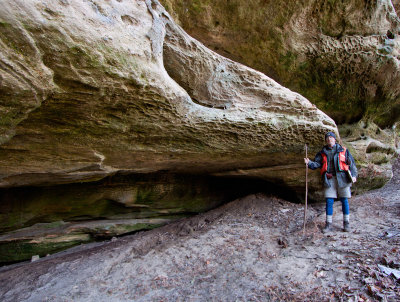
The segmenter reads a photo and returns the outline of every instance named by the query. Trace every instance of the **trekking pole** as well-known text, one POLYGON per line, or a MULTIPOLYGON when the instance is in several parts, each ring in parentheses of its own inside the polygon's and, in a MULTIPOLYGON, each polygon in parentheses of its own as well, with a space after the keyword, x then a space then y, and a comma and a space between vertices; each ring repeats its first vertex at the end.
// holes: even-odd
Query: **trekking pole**
MULTIPOLYGON (((304 217, 303 231, 303 235, 305 234, 306 220, 307 205, 308 193, 308 166, 306 163, 306 182, 305 199, 304 217)), ((308 155, 307 144, 305 144, 305 148, 306 158, 308 158, 308 155)))

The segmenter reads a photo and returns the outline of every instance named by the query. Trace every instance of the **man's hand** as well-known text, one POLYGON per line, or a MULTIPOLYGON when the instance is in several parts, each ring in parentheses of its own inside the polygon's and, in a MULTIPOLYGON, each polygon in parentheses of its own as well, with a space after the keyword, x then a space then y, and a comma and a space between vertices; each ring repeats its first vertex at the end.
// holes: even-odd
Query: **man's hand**
POLYGON ((352 177, 353 184, 354 183, 355 183, 357 179, 355 178, 357 177, 352 177))
POLYGON ((304 158, 304 161, 307 166, 310 160, 308 158, 304 158))

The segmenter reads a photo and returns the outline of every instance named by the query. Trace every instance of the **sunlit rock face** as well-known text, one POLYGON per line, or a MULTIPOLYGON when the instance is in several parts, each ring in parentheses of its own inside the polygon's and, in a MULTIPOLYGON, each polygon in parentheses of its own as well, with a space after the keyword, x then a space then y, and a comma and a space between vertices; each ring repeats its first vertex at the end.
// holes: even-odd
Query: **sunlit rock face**
MULTIPOLYGON (((400 134, 399 130, 400 110, 400 82, 399 45, 400 23, 396 12, 399 8, 399 1, 367 1, 355 0, 342 2, 319 0, 297 1, 256 1, 250 0, 211 1, 160 0, 180 25, 191 35, 204 43, 208 47, 225 56, 259 70, 291 89, 305 96, 331 117, 339 126, 342 143, 353 151, 360 171, 360 179, 356 190, 361 191, 384 184, 392 175, 390 162, 395 155, 400 153, 400 134), (378 147, 372 148, 375 143, 378 147)), ((266 167, 252 172, 259 176, 286 174, 285 169, 275 170, 266 167)), ((304 173, 298 170, 285 180, 290 183, 300 183, 299 179, 304 179, 304 173)), ((313 157, 319 148, 311 148, 313 157)), ((317 187, 318 180, 315 175, 313 181, 317 187)), ((323 136, 319 144, 323 145, 323 136)))
POLYGON ((360 0, 342 1, 311 0, 303 1, 257 1, 253 0, 211 1, 161 0, 166 8, 188 33, 219 53, 252 67, 270 76, 285 86, 304 95, 339 124, 356 122, 362 118, 371 119, 381 127, 390 126, 400 118, 399 43, 400 25, 396 10, 399 6, 399 1, 364 1, 360 0))
POLYGON ((328 130, 337 131, 334 122, 302 96, 285 88, 261 73, 225 58, 209 50, 178 27, 157 1, 3 1, 0 15, 1 41, 1 110, 2 114, 0 161, 1 187, 25 185, 50 184, 94 180, 119 172, 144 173, 162 170, 190 173, 211 173, 234 169, 285 165, 297 163, 305 141, 312 145, 319 145, 321 136, 328 130))
MULTIPOLYGON (((398 147, 396 122, 398 118, 398 43, 395 13, 389 2, 367 3, 366 10, 358 11, 356 2, 343 6, 321 2, 260 2, 246 1, 213 2, 201 1, 181 2, 165 1, 184 27, 223 55, 217 54, 190 36, 176 24, 158 1, 144 0, 83 1, 73 0, 15 1, 7 0, 0 3, 0 211, 2 217, 0 249, 9 255, 0 262, 28 259, 34 252, 41 255, 80 243, 154 227, 195 212, 205 211, 246 192, 247 180, 260 179, 259 187, 268 186, 263 180, 302 196, 305 187, 304 144, 308 145, 309 158, 322 147, 324 134, 328 131, 339 133, 333 118, 340 123, 358 121, 357 125, 341 125, 340 134, 357 159, 361 169, 358 189, 363 190, 380 186, 390 178, 390 160, 398 147), (221 184, 213 177, 235 177, 221 184), (312 100, 282 86, 265 74, 312 100), (230 59, 237 60, 263 72, 247 67, 230 59), (22 245, 25 253, 13 253, 22 245), (392 132, 380 128, 393 125, 392 132), (321 105, 331 118, 316 107, 321 105)), ((316 199, 321 189, 317 170, 309 179, 309 197, 316 199)))
POLYGON ((236 197, 225 193, 244 184, 240 177, 251 179, 259 169, 269 170, 258 178, 279 184, 286 189, 298 190, 304 184, 294 176, 304 171, 303 150, 306 141, 312 149, 319 146, 325 131, 338 131, 333 120, 302 96, 282 86, 264 74, 215 53, 185 33, 157 1, 80 1, 76 0, 44 1, 10 1, 0 3, 0 158, 1 216, 7 218, 2 226, 2 232, 9 232, 0 238, 1 249, 11 257, 0 262, 25 259, 31 253, 44 254, 104 235, 108 237, 162 224, 171 220, 170 211, 180 215, 204 211, 236 197), (190 182, 191 177, 181 175, 224 176, 230 176, 236 172, 242 175, 230 184, 214 189, 212 180, 190 182), (152 175, 146 182, 134 180, 122 185, 113 181, 121 175, 152 175), (13 248, 24 245, 24 253, 13 259, 13 248), (166 172, 173 176, 166 184, 161 179, 166 172), (78 189, 67 184, 89 182, 78 189), (138 194, 139 189, 157 194, 138 194), (157 215, 144 215, 156 208, 157 215), (18 188, 23 186, 25 194, 19 195, 18 188), (92 183, 107 178, 111 182, 92 183))

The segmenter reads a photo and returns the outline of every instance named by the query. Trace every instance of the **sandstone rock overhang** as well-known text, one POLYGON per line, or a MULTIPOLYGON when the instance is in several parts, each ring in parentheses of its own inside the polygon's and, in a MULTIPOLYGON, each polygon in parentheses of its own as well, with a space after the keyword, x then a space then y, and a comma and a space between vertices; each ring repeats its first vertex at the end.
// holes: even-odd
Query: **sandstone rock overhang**
MULTIPOLYGON (((270 76, 283 85, 303 95, 325 112, 337 123, 343 144, 350 149, 357 163, 360 177, 354 189, 358 192, 380 187, 392 177, 391 161, 400 153, 399 133, 400 107, 399 87, 400 68, 400 20, 398 16, 398 1, 331 1, 319 0, 297 1, 273 0, 261 1, 202 1, 160 0, 178 23, 192 36, 220 54, 247 65, 270 76)), ((270 168, 230 171, 229 175, 243 176, 251 174, 264 177, 268 174, 278 179, 278 174, 287 174, 292 165, 270 168)), ((292 183, 304 178, 303 174, 292 173, 292 180, 286 179, 292 183)))
POLYGON ((358 0, 340 1, 313 0, 299 1, 274 0, 256 1, 237 0, 233 1, 204 1, 160 0, 178 23, 192 36, 219 53, 258 70, 273 78, 283 85, 303 95, 334 119, 337 124, 355 123, 362 119, 378 124, 382 128, 389 128, 400 120, 400 68, 400 20, 398 16, 399 1, 362 1, 358 0))
POLYGON ((287 166, 286 173, 269 173, 267 177, 290 185, 293 171, 304 170, 302 162, 304 144, 308 143, 313 151, 321 145, 324 133, 329 130, 338 132, 334 121, 300 95, 291 91, 259 72, 216 54, 184 32, 171 18, 158 1, 81 1, 73 0, 51 1, 10 1, 1 2, 0 18, 1 44, 0 113, 0 188, 27 185, 48 185, 97 180, 118 172, 129 173, 146 173, 164 170, 180 173, 221 173, 243 169, 247 170, 265 168, 280 170, 287 166))

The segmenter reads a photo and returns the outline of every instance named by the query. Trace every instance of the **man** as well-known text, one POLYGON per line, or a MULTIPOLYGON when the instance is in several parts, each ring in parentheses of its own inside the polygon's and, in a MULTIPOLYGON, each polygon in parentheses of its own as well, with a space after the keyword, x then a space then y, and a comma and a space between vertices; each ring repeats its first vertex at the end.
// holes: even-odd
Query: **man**
POLYGON ((324 234, 332 230, 333 203, 338 196, 342 202, 343 220, 343 229, 346 233, 350 231, 349 218, 349 204, 348 200, 351 196, 351 192, 350 188, 353 182, 356 182, 357 170, 353 157, 347 149, 336 143, 336 136, 332 131, 325 134, 325 140, 326 144, 320 152, 315 157, 314 162, 305 157, 304 160, 310 169, 314 170, 320 168, 321 175, 324 186, 324 194, 326 201, 326 224, 323 230, 324 234))

